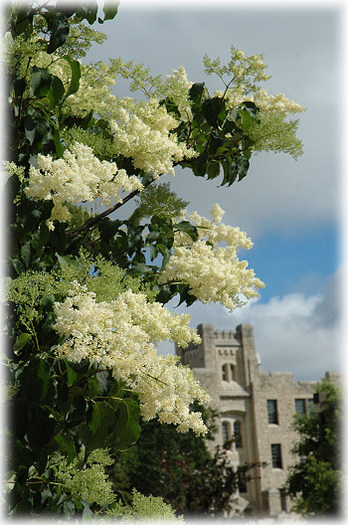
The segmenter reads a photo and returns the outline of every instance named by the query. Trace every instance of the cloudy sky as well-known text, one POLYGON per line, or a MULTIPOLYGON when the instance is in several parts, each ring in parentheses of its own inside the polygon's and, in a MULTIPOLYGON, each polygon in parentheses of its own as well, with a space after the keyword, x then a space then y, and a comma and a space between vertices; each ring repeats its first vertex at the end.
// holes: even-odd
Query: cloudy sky
MULTIPOLYGON (((272 77, 264 86, 272 94, 282 93, 308 109, 300 115, 299 135, 304 145, 304 155, 296 161, 284 154, 259 154, 252 159, 250 172, 244 180, 228 188, 219 186, 217 181, 206 181, 195 177, 187 170, 178 169, 175 178, 167 177, 176 192, 191 203, 188 209, 206 216, 216 201, 226 211, 224 222, 241 228, 253 239, 254 247, 243 255, 266 285, 259 298, 231 314, 221 306, 196 304, 188 310, 180 307, 176 311, 189 311, 192 315, 192 327, 206 321, 221 329, 234 329, 239 323, 250 323, 254 326, 256 350, 260 355, 263 370, 292 370, 296 379, 319 379, 328 370, 339 370, 342 365, 342 335, 339 329, 341 308, 339 295, 343 276, 341 248, 342 204, 341 128, 342 90, 342 35, 343 7, 342 3, 287 5, 280 8, 268 3, 209 2, 165 3, 165 8, 155 2, 137 2, 122 0, 116 19, 99 28, 108 35, 108 40, 101 46, 94 47, 87 58, 90 62, 119 56, 149 66, 153 74, 165 75, 184 64, 190 81, 205 81, 210 91, 221 89, 220 80, 205 76, 202 61, 203 55, 228 61, 231 43, 249 54, 264 53, 264 60, 272 77)), ((121 83, 115 86, 116 93, 126 95, 125 86, 121 83)), ((161 352, 174 352, 172 345, 162 344, 161 352)))

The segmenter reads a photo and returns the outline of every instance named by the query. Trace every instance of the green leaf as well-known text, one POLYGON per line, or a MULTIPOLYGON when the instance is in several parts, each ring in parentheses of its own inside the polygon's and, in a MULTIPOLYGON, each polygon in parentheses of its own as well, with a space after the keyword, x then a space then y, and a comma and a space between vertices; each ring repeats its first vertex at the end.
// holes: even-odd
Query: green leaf
POLYGON ((88 5, 84 5, 76 11, 76 15, 81 19, 86 19, 91 25, 96 21, 97 17, 98 5, 96 1, 94 0, 89 0, 88 5))
POLYGON ((150 260, 152 261, 156 258, 158 254, 158 250, 156 245, 152 245, 152 244, 149 246, 150 250, 150 260))
POLYGON ((68 62, 71 68, 72 74, 70 85, 67 92, 65 96, 65 99, 72 94, 78 91, 79 87, 79 83, 81 75, 81 71, 80 64, 77 60, 75 60, 68 56, 64 56, 63 58, 68 62))
POLYGON ((213 179, 219 176, 220 174, 220 166, 219 162, 215 161, 210 161, 208 164, 207 175, 208 173, 208 179, 213 179))
POLYGON ((112 19, 116 16, 118 9, 120 3, 119 0, 105 0, 103 9, 104 15, 104 16, 103 20, 99 18, 98 19, 99 22, 102 23, 107 20, 111 20, 112 19))
POLYGON ((116 441, 116 445, 119 450, 123 450, 127 448, 138 440, 141 430, 139 423, 140 409, 138 403, 131 399, 125 399, 119 403, 119 414, 115 433, 116 441))
POLYGON ((104 371, 97 373, 96 376, 97 379, 99 384, 99 391, 100 395, 104 395, 107 391, 109 372, 110 371, 104 371))
POLYGON ((76 381, 78 377, 78 375, 71 367, 66 359, 64 359, 64 363, 67 371, 67 386, 69 387, 73 385, 76 381))
MULTIPOLYGON (((122 223, 118 220, 113 221, 106 217, 106 218, 102 219, 99 224, 98 227, 102 240, 106 242, 106 243, 113 237, 114 237, 119 228, 122 223)), ((123 232, 119 232, 121 235, 125 233, 123 232)))
POLYGON ((192 294, 189 293, 191 289, 189 285, 187 284, 182 284, 178 286, 177 287, 177 291, 180 295, 180 299, 178 305, 178 306, 184 302, 186 302, 187 306, 189 306, 195 302, 196 301, 196 297, 192 294))
POLYGON ((99 383, 97 378, 96 377, 92 377, 88 379, 87 384, 88 390, 88 394, 90 398, 94 398, 98 393, 99 389, 99 383))
POLYGON ((21 246, 21 254, 22 258, 28 268, 31 252, 31 243, 30 241, 21 246))
POLYGON ((76 450, 74 442, 71 436, 70 435, 60 434, 62 433, 55 435, 54 440, 58 447, 61 452, 66 453, 67 453, 68 459, 69 462, 73 460, 76 455, 76 450))
POLYGON ((51 107, 53 107, 58 104, 62 101, 65 94, 65 90, 62 81, 56 76, 52 76, 52 81, 51 88, 48 94, 48 97, 51 103, 51 107))
POLYGON ((231 160, 232 159, 228 158, 225 160, 221 160, 220 162, 223 168, 223 179, 221 185, 222 186, 227 184, 230 185, 235 181, 236 177, 236 175, 232 175, 231 166, 231 160))
POLYGON ((204 153, 200 155, 192 162, 192 170, 195 176, 203 177, 206 174, 208 166, 208 155, 204 153))
POLYGON ((104 404, 97 402, 93 404, 93 408, 92 417, 89 425, 94 435, 95 434, 96 434, 101 424, 103 419, 102 414, 103 416, 103 412, 104 404))
POLYGON ((191 87, 189 91, 189 98, 195 103, 199 103, 204 98, 205 98, 207 91, 204 83, 194 83, 191 87))
POLYGON ((175 225, 175 230, 178 230, 183 232, 190 236, 193 241, 197 241, 198 239, 198 234, 197 229, 193 224, 188 221, 183 221, 175 225))
POLYGON ((28 5, 22 4, 18 10, 16 19, 12 21, 11 26, 11 34, 14 39, 19 35, 24 34, 22 33, 27 33, 28 37, 32 33, 33 29, 33 19, 32 6, 28 5))
POLYGON ((238 159, 238 164, 237 162, 238 168, 238 180, 241 181, 247 174, 249 167, 250 164, 248 159, 243 156, 240 156, 238 159))
POLYGON ((24 134, 27 140, 29 141, 30 145, 32 145, 35 139, 36 131, 36 126, 34 121, 30 116, 28 117, 29 116, 25 117, 23 121, 24 127, 24 134))
POLYGON ((30 96, 43 97, 48 96, 49 90, 50 90, 53 76, 48 69, 40 68, 36 66, 33 66, 31 79, 30 86, 30 96))
POLYGON ((32 334, 22 332, 22 333, 19 334, 14 345, 14 352, 17 352, 23 348, 28 341, 32 338, 32 334))

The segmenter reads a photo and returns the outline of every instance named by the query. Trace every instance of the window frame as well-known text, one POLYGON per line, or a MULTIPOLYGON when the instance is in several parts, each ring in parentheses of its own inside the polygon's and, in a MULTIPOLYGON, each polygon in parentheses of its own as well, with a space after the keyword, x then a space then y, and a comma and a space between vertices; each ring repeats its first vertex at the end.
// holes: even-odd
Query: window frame
POLYGON ((231 441, 231 425, 230 421, 224 420, 221 422, 222 430, 222 440, 223 444, 224 444, 229 441, 231 441))
POLYGON ((281 444, 277 443, 273 443, 272 445, 271 443, 271 450, 272 468, 275 469, 283 469, 282 449, 281 444))
POLYGON ((276 399, 268 399, 267 401, 267 405, 268 423, 271 424, 279 425, 278 407, 278 403, 276 399), (271 407, 273 403, 273 410, 271 407))
POLYGON ((294 402, 295 408, 295 413, 298 415, 306 415, 307 413, 307 399, 305 398, 295 398, 294 402), (299 402, 302 402, 303 406, 303 410, 299 410, 298 411, 297 406, 299 402))
POLYGON ((235 445, 236 448, 241 449, 243 448, 243 441, 242 424, 239 420, 235 420, 233 424, 233 437, 235 445))

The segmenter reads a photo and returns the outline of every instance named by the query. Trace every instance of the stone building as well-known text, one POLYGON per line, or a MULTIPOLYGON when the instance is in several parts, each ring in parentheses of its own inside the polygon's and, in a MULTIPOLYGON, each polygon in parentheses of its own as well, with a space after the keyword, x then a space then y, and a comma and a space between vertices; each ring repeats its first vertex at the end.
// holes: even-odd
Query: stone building
POLYGON ((197 328, 202 340, 202 344, 182 349, 177 347, 176 352, 180 357, 182 363, 188 365, 193 369, 196 376, 212 397, 212 406, 222 413, 215 444, 220 444, 233 438, 229 454, 231 463, 235 465, 267 463, 264 467, 255 466, 250 472, 252 479, 241 483, 234 502, 240 511, 246 514, 261 516, 276 516, 290 510, 290 502, 282 490, 287 477, 287 468, 296 461, 290 451, 297 437, 292 425, 294 413, 308 413, 312 408, 314 388, 318 381, 294 381, 291 372, 265 372, 260 369, 260 361, 255 351, 253 329, 249 324, 241 324, 234 330, 215 330, 212 324, 201 324, 197 328))

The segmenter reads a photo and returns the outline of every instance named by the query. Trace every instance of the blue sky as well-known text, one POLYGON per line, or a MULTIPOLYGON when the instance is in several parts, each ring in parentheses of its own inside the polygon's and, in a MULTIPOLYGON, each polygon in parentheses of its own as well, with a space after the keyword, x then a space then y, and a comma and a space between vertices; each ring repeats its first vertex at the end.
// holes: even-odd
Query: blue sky
MULTIPOLYGON (((195 177, 187 170, 178 169, 174 178, 165 176, 177 193, 190 202, 189 211, 197 211, 206 217, 216 201, 226 211, 224 222, 237 226, 249 234, 255 246, 243 255, 266 285, 259 299, 251 301, 248 306, 230 313, 220 306, 196 304, 188 310, 181 307, 176 311, 192 313, 192 327, 201 322, 212 322, 216 328, 232 329, 242 322, 254 324, 256 348, 265 370, 292 370, 296 379, 318 379, 328 370, 341 368, 340 293, 343 278, 341 254, 342 201, 341 131, 342 71, 343 58, 341 40, 342 11, 339 3, 288 5, 278 8, 269 4, 225 2, 210 4, 192 2, 163 4, 122 0, 116 19, 98 28, 108 35, 107 42, 88 53, 89 62, 120 56, 148 66, 154 74, 170 74, 172 70, 184 64, 190 81, 206 81, 210 91, 221 88, 218 79, 204 76, 202 58, 205 53, 212 58, 228 60, 231 43, 248 54, 263 53, 272 79, 263 85, 271 94, 282 93, 306 107, 306 112, 299 115, 300 121, 299 134, 304 144, 304 155, 297 161, 283 154, 260 153, 253 158, 249 174, 244 180, 230 188, 221 188, 216 181, 204 181, 195 177)), ((115 85, 115 93, 127 95, 123 82, 115 85)), ((173 352, 173 347, 165 342, 159 349, 163 352, 173 352)))

